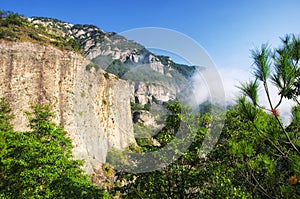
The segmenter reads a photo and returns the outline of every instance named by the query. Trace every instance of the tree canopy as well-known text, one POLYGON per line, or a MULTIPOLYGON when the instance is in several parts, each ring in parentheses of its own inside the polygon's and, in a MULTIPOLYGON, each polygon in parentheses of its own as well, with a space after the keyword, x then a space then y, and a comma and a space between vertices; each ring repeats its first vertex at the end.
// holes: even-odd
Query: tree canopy
POLYGON ((9 104, 3 99, 0 100, 0 130, 1 146, 0 155, 1 159, 0 164, 0 197, 7 198, 103 198, 105 195, 104 191, 93 185, 80 167, 82 163, 81 161, 73 160, 71 140, 65 136, 66 132, 60 127, 51 122, 52 113, 47 105, 32 105, 32 112, 27 112, 29 123, 30 131, 26 132, 14 132, 10 121, 11 118, 9 104))
POLYGON ((288 35, 282 39, 282 45, 272 50, 269 46, 265 44, 260 48, 251 51, 254 63, 253 80, 240 84, 241 95, 237 100, 237 104, 227 111, 223 130, 218 142, 212 151, 205 157, 200 156, 201 152, 199 149, 203 141, 204 136, 208 134, 212 120, 218 116, 202 112, 195 114, 182 114, 179 109, 189 109, 177 103, 168 105, 178 116, 168 118, 164 129, 152 138, 159 142, 160 146, 151 146, 142 139, 138 139, 139 151, 145 152, 156 150, 170 143, 174 138, 181 122, 186 121, 197 125, 188 125, 195 133, 193 141, 188 149, 177 159, 171 163, 157 170, 146 173, 130 173, 116 170, 118 186, 114 187, 111 194, 118 194, 125 198, 300 198, 300 147, 299 130, 300 120, 299 97, 299 67, 300 51, 299 38, 293 35, 288 35), (278 108, 284 103, 283 98, 291 99, 295 105, 291 110, 292 119, 288 127, 283 124, 278 108), (267 97, 269 106, 263 106, 260 101, 259 89, 263 89, 267 97), (270 92, 271 84, 277 88, 279 100, 272 99, 270 92))

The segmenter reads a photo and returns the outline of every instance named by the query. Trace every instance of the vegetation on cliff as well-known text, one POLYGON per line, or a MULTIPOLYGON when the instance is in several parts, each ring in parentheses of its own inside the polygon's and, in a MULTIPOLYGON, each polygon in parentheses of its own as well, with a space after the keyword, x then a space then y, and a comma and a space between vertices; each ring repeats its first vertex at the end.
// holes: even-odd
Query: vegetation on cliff
POLYGON ((101 198, 105 196, 104 192, 91 183, 80 167, 82 163, 81 161, 73 160, 71 140, 66 137, 66 132, 60 127, 49 121, 53 115, 49 109, 49 106, 36 105, 32 106, 32 112, 27 112, 29 123, 30 131, 26 132, 14 132, 13 127, 9 122, 12 117, 8 103, 2 98, 0 101, 0 158, 0 197, 3 198, 101 198))
POLYGON ((70 37, 60 35, 52 33, 44 26, 40 24, 33 24, 26 18, 20 15, 15 13, 2 11, 0 9, 0 39, 10 41, 35 42, 43 44, 48 44, 53 45, 62 49, 69 50, 73 50, 79 52, 80 48, 76 40, 70 37))
POLYGON ((190 66, 183 64, 179 64, 172 61, 169 57, 165 56, 157 56, 157 57, 162 64, 166 66, 168 66, 168 65, 172 68, 176 70, 186 78, 191 78, 196 70, 196 66, 190 66))

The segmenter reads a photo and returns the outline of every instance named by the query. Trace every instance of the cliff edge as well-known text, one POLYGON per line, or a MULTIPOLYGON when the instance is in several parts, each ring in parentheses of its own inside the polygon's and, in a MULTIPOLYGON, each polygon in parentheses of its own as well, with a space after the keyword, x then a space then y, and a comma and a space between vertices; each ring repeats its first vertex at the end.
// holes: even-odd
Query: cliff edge
POLYGON ((10 103, 12 109, 15 116, 13 123, 17 131, 23 131, 27 130, 27 121, 23 110, 29 110, 30 103, 46 103, 51 105, 55 115, 54 121, 59 124, 68 132, 68 136, 72 139, 74 148, 73 153, 76 159, 83 159, 85 162, 85 172, 91 173, 105 162, 107 151, 114 148, 120 149, 124 149, 133 143, 135 143, 130 105, 130 87, 129 83, 117 77, 102 70, 91 67, 86 67, 91 63, 87 59, 80 54, 72 51, 61 50, 50 45, 45 45, 28 42, 12 42, 0 41, 0 96, 4 96, 10 103))

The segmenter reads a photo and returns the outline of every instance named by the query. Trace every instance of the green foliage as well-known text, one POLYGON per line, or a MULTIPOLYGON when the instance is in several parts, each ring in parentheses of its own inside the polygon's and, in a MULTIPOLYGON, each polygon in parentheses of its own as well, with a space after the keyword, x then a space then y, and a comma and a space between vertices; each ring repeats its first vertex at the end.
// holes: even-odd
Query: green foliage
POLYGON ((69 38, 65 44, 66 48, 69 50, 71 50, 80 51, 80 47, 78 42, 74 39, 73 38, 69 38))
MULTIPOLYGON (((6 167, 5 162, 5 158, 9 151, 8 150, 9 145, 7 144, 6 140, 7 134, 11 134, 13 130, 13 126, 11 125, 10 121, 13 117, 10 112, 11 112, 9 105, 4 98, 1 98, 0 101, 0 161, 0 189, 1 187, 1 190, 4 185, 4 181, 6 177, 5 173, 6 167)), ((0 194, 0 198, 3 194, 1 196, 1 191, 0 194)))
POLYGON ((149 111, 151 107, 151 104, 149 103, 145 104, 144 106, 138 103, 134 103, 132 102, 130 103, 132 112, 137 111, 144 110, 149 111))
POLYGON ((68 50, 72 50, 80 53, 80 48, 79 44, 75 39, 68 37, 62 36, 48 32, 44 26, 37 24, 33 24, 29 22, 26 18, 15 13, 9 12, 1 11, 0 24, 0 39, 11 41, 28 41, 35 42, 43 44, 50 44, 55 46, 61 49, 68 50))
POLYGON ((259 109, 253 109, 256 113, 256 118, 248 118, 248 114, 245 109, 243 104, 238 104, 228 111, 225 126, 221 135, 219 143, 210 155, 210 159, 214 162, 219 162, 223 166, 217 166, 220 170, 219 176, 227 176, 231 181, 231 187, 240 187, 248 195, 255 198, 295 198, 299 189, 298 185, 291 186, 288 182, 289 177, 293 174, 298 175, 296 167, 292 165, 300 160, 294 152, 287 152, 289 147, 286 143, 284 134, 281 133, 281 127, 277 124, 276 119, 272 116, 259 109), (287 192, 282 193, 283 189, 287 192), (293 156, 293 160, 289 159, 293 156))
POLYGON ((263 44, 261 47, 261 49, 257 49, 252 51, 252 57, 254 60, 255 67, 254 74, 255 77, 262 81, 266 81, 269 78, 270 74, 270 67, 271 63, 270 62, 270 58, 271 52, 268 46, 269 45, 263 44))
POLYGON ((259 83, 258 85, 257 81, 251 81, 248 83, 242 83, 240 87, 239 87, 242 92, 245 96, 249 96, 249 97, 252 101, 255 106, 258 104, 258 91, 259 83))
MULTIPOLYGON (((104 196, 103 191, 98 188, 90 182, 88 178, 80 168, 83 162, 72 160, 72 150, 71 140, 65 137, 66 133, 63 129, 49 121, 53 115, 50 111, 49 106, 32 105, 32 111, 26 113, 28 117, 30 131, 26 132, 15 132, 11 129, 5 130, 1 129, 1 134, 5 144, 1 144, 1 183, 0 196, 6 198, 101 198, 104 196)), ((1 114, 7 114, 8 109, 7 104, 1 101, 1 114)), ((1 120, 1 126, 7 121, 1 120)))
POLYGON ((153 94, 152 96, 152 102, 156 104, 160 104, 161 103, 153 94))
POLYGON ((21 17, 23 16, 18 15, 18 14, 10 12, 1 11, 1 18, 0 16, 1 21, 0 25, 3 26, 9 27, 10 25, 14 25, 19 26, 23 25, 25 22, 24 18, 21 17))
MULTIPOLYGON (((272 76, 271 79, 273 83, 278 89, 281 96, 297 101, 297 98, 300 94, 300 72, 299 65, 300 55, 299 57, 300 51, 300 40, 296 36, 292 36, 286 35, 286 37, 282 39, 283 45, 281 48, 276 49, 274 56, 274 68, 275 72, 272 76)), ((298 104, 299 106, 299 101, 298 104)))
POLYGON ((111 149, 113 150, 109 150, 107 155, 106 162, 111 164, 112 165, 126 165, 128 164, 128 160, 126 156, 123 151, 116 149, 111 149))
POLYGON ((300 191, 299 178, 300 152, 300 145, 298 137, 300 120, 298 116, 299 103, 297 99, 299 95, 297 86, 299 78, 297 72, 299 69, 299 59, 297 46, 300 40, 295 37, 286 36, 282 41, 284 46, 274 50, 273 57, 269 48, 264 44, 260 50, 253 51, 253 57, 255 66, 254 73, 256 81, 244 84, 240 87, 242 92, 243 96, 239 98, 238 112, 242 117, 238 124, 248 123, 248 130, 245 132, 241 132, 229 141, 229 146, 231 153, 235 158, 235 164, 239 171, 240 175, 236 172, 235 176, 244 180, 248 190, 255 197, 261 198, 265 197, 270 198, 296 198, 300 191), (277 109, 282 103, 284 97, 294 100, 298 105, 293 108, 293 120, 289 127, 284 127, 282 123, 277 109), (258 104, 258 100, 257 89, 260 82, 262 84, 269 103, 269 109, 264 108, 258 104), (268 86, 269 80, 276 86, 280 99, 275 105, 270 95, 268 86), (262 110, 268 110, 272 115, 268 114, 262 110), (246 101, 246 96, 250 98, 251 102, 246 101))
POLYGON ((150 111, 151 105, 152 104, 148 103, 144 105, 143 109, 147 111, 150 111))
POLYGON ((169 66, 177 71, 186 78, 190 78, 194 73, 196 71, 196 67, 194 66, 190 66, 183 64, 179 64, 172 61, 169 57, 165 56, 157 56, 157 57, 162 64, 166 66, 169 66))
POLYGON ((12 130, 12 125, 10 124, 10 120, 13 119, 13 115, 10 114, 11 110, 9 105, 5 98, 0 98, 0 131, 4 132, 7 131, 12 130))
POLYGON ((105 70, 110 73, 114 74, 119 77, 122 77, 125 73, 129 71, 131 66, 130 67, 130 63, 125 63, 123 64, 120 59, 116 59, 112 61, 112 62, 105 70))
MULTIPOLYGON (((215 107, 208 103, 200 105, 200 113, 195 115, 189 113, 189 108, 183 106, 175 101, 166 105, 173 114, 168 117, 165 123, 165 127, 153 137, 160 145, 153 146, 150 138, 137 138, 139 152, 152 152, 171 144, 181 127, 187 128, 195 133, 190 147, 185 152, 179 152, 181 157, 168 165, 153 172, 136 174, 115 171, 118 175, 118 180, 126 183, 114 188, 113 192, 120 192, 123 198, 299 198, 300 190, 300 144, 299 137, 300 111, 298 99, 299 62, 300 52, 295 46, 299 46, 299 40, 295 37, 285 39, 283 47, 276 49, 273 57, 270 49, 264 44, 261 49, 252 51, 255 65, 254 72, 255 80, 240 86, 242 96, 238 98, 236 105, 226 112, 226 118, 219 141, 211 152, 207 156, 201 157, 201 146, 205 135, 208 135, 212 121, 218 118, 219 114, 210 114, 215 107), (276 109, 281 105, 283 97, 293 99, 298 105, 292 109, 292 123, 285 128, 276 109), (270 79, 278 89, 280 99, 278 103, 274 105, 270 95, 268 85, 270 79), (258 91, 261 83, 265 92, 266 92, 270 107, 269 109, 260 105, 258 91)), ((181 143, 177 142, 174 146, 181 143)))
POLYGON ((134 111, 142 110, 143 108, 141 104, 137 103, 130 102, 132 103, 130 103, 131 105, 131 110, 134 111))
POLYGON ((171 143, 179 128, 181 122, 188 123, 190 126, 189 130, 193 131, 197 138, 190 147, 188 151, 183 153, 181 158, 168 166, 152 172, 140 174, 118 173, 119 181, 129 182, 124 186, 115 187, 115 192, 120 192, 123 198, 136 198, 137 196, 141 198, 189 198, 196 197, 199 192, 195 186, 199 182, 198 178, 203 175, 203 170, 198 168, 202 164, 197 164, 202 161, 199 157, 200 150, 199 149, 199 143, 203 141, 203 137, 206 133, 205 127, 196 131, 197 122, 201 120, 198 117, 191 114, 190 110, 182 106, 177 100, 167 103, 166 106, 173 114, 168 117, 166 122, 166 126, 156 135, 153 138, 157 140, 160 144, 159 146, 151 146, 151 140, 148 138, 141 138, 137 140, 140 148, 138 149, 146 152, 153 151, 170 144, 176 149, 176 145, 181 146, 181 144, 185 143, 186 139, 178 139, 175 143, 171 143))
POLYGON ((107 163, 102 166, 103 173, 104 171, 105 176, 112 177, 113 177, 114 173, 114 170, 113 166, 107 163))
POLYGON ((107 79, 109 79, 110 75, 109 77, 109 73, 105 72, 107 73, 104 73, 104 77, 107 79))

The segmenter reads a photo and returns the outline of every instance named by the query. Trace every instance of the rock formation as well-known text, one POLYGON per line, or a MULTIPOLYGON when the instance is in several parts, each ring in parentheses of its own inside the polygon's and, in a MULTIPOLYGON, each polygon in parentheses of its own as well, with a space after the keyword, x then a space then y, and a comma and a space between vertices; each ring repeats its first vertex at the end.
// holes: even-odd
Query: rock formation
POLYGON ((100 164, 105 162, 107 151, 113 148, 123 149, 135 142, 134 138, 130 105, 130 88, 128 83, 111 74, 106 74, 100 68, 97 72, 94 67, 87 71, 86 67, 90 62, 80 54, 69 51, 63 51, 54 47, 26 42, 10 42, 0 41, 0 96, 5 96, 10 103, 15 116, 13 123, 17 131, 23 131, 27 130, 27 120, 23 110, 29 110, 30 103, 46 103, 51 105, 55 115, 54 121, 63 126, 72 140, 74 148, 73 150, 75 159, 85 159, 85 169, 88 173, 92 173, 100 164))

